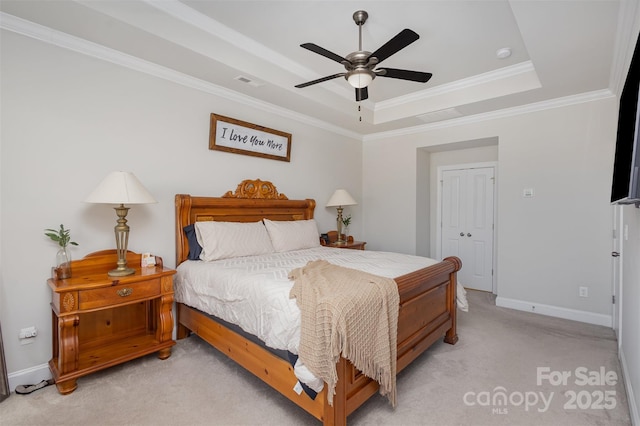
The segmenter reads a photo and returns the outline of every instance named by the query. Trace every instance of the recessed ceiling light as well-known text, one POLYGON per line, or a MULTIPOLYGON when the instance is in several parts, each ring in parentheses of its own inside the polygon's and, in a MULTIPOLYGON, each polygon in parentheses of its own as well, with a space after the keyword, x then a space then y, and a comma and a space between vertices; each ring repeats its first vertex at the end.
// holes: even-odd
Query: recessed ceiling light
POLYGON ((510 48, 502 48, 497 50, 496 55, 499 59, 505 59, 511 56, 512 52, 510 48))

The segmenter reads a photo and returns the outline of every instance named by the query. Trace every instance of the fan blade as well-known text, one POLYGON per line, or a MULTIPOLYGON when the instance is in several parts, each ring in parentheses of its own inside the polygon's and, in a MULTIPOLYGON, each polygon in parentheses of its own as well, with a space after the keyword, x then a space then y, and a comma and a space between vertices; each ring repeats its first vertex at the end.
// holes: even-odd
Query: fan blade
POLYGON ((321 55, 342 64, 344 62, 350 63, 348 60, 338 55, 319 46, 313 43, 305 43, 300 45, 300 46, 313 52, 321 55))
POLYGON ((297 85, 294 87, 299 88, 303 88, 308 86, 326 81, 340 77, 344 76, 346 74, 344 73, 339 73, 332 75, 328 76, 315 80, 297 85))
POLYGON ((380 68, 375 70, 377 76, 407 80, 418 82, 425 83, 432 77, 432 74, 423 72, 400 69, 386 68, 380 68))
POLYGON ((394 37, 370 55, 369 57, 376 57, 379 63, 419 39, 419 35, 410 29, 404 29, 394 37))
POLYGON ((367 87, 362 87, 364 88, 355 88, 355 94, 356 100, 357 102, 368 99, 368 91, 367 87))

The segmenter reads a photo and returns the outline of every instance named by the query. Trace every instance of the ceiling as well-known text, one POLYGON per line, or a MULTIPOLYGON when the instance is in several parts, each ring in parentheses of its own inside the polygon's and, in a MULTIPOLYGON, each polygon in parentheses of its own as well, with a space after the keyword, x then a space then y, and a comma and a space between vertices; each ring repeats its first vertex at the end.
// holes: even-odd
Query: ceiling
POLYGON ((558 98, 611 95, 620 54, 627 47, 630 31, 624 17, 625 0, 542 1, 538 0, 402 1, 281 1, 127 0, 123 1, 1 0, 2 28, 39 38, 191 86, 279 112, 354 136, 396 132, 433 122, 479 116, 538 103, 557 102, 558 98), (374 51, 406 27, 414 30, 421 38, 384 61, 383 66, 434 73, 430 81, 421 83, 378 77, 368 86, 369 100, 356 103, 353 89, 342 77, 300 89, 294 85, 344 71, 341 64, 299 46, 309 41, 343 57, 358 49, 358 27, 351 16, 358 10, 367 10, 369 18, 362 28, 363 50, 374 51), (500 60, 495 52, 503 48, 511 48, 511 56, 500 60))

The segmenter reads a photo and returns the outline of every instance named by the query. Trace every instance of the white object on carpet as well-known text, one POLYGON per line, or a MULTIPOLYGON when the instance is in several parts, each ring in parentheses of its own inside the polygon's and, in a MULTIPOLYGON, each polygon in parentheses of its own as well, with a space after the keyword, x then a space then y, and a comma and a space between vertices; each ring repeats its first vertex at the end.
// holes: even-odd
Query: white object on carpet
POLYGON ((468 306, 467 294, 466 290, 460 282, 458 282, 457 285, 457 307, 461 310, 465 312, 468 312, 469 307, 468 306))

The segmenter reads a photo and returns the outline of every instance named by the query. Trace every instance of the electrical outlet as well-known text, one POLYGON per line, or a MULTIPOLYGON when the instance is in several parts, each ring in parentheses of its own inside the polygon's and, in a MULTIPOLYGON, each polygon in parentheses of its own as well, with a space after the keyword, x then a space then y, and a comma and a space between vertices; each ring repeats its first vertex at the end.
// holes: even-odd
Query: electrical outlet
POLYGON ((579 289, 579 297, 584 297, 584 298, 588 297, 588 287, 584 286, 580 286, 579 289))
POLYGON ((37 336, 37 330, 35 326, 31 326, 31 327, 24 328, 20 330, 19 337, 21 339, 26 339, 33 338, 37 336))

